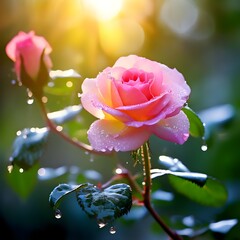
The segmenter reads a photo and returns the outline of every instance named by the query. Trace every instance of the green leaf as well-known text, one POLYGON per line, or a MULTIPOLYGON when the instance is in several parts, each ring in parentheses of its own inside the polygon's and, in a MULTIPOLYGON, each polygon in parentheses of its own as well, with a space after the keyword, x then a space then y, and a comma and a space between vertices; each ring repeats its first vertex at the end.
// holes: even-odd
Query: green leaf
POLYGON ((199 116, 205 124, 205 128, 206 132, 205 135, 205 139, 208 139, 212 132, 215 130, 224 126, 234 119, 236 112, 233 106, 229 104, 224 104, 226 105, 222 105, 209 108, 200 112, 199 111, 199 116))
POLYGON ((62 124, 74 118, 81 112, 82 108, 80 105, 76 105, 72 106, 69 106, 62 110, 49 113, 48 114, 48 118, 57 124, 62 124))
POLYGON ((189 172, 188 168, 179 160, 176 158, 168 157, 170 156, 161 155, 160 157, 159 155, 159 160, 160 164, 167 168, 168 169, 172 171, 185 172, 189 172))
POLYGON ((79 78, 81 77, 77 72, 72 69, 68 69, 70 70, 61 71, 61 70, 50 71, 50 75, 51 81, 49 81, 48 85, 44 88, 44 92, 49 94, 56 95, 70 95, 68 94, 72 93, 72 89, 79 83, 79 78))
POLYGON ((228 220, 223 220, 218 222, 212 223, 209 225, 209 229, 214 232, 216 232, 224 234, 228 233, 231 229, 233 227, 238 223, 238 220, 236 219, 230 219, 228 220))
POLYGON ((200 173, 194 173, 189 171, 178 159, 174 159, 170 157, 166 156, 160 156, 159 160, 162 165, 166 167, 171 170, 155 169, 151 169, 151 174, 152 178, 159 177, 159 176, 168 175, 171 184, 178 192, 195 201, 202 204, 210 206, 221 206, 226 202, 227 198, 227 192, 225 186, 217 180, 204 174, 200 173))
POLYGON ((55 209, 57 209, 61 202, 62 198, 71 193, 75 191, 79 188, 83 187, 87 184, 75 185, 65 184, 61 184, 59 185, 53 189, 54 190, 50 193, 49 200, 50 206, 55 209))
POLYGON ((109 187, 103 190, 98 189, 92 184, 88 184, 83 187, 77 190, 77 199, 79 204, 85 213, 90 217, 96 218, 97 221, 100 227, 104 227, 107 223, 111 222, 125 214, 126 214, 130 211, 132 204, 132 192, 130 186, 126 184, 116 184, 109 187))
POLYGON ((169 179, 172 186, 180 193, 184 195, 192 200, 197 202, 201 204, 210 206, 217 207, 221 206, 225 204, 227 199, 227 192, 225 186, 217 180, 213 178, 208 176, 206 180, 206 183, 202 186, 201 186, 194 181, 185 179, 175 175, 169 175, 169 179))
POLYGON ((10 160, 13 165, 15 164, 21 168, 25 169, 26 170, 32 167, 41 157, 43 153, 43 149, 48 137, 49 130, 46 128, 32 128, 30 129, 25 129, 20 132, 20 133, 16 138, 13 144, 13 152, 10 158, 10 160))
POLYGON ((180 178, 191 182, 199 186, 199 187, 203 187, 205 184, 207 180, 207 175, 205 174, 189 172, 178 172, 166 170, 158 169, 152 169, 151 172, 151 177, 152 179, 160 176, 167 175, 172 175, 180 178))
POLYGON ((6 179, 8 183, 11 187, 21 198, 26 199, 34 189, 37 183, 37 174, 39 166, 37 164, 27 171, 18 171, 21 170, 17 167, 14 167, 11 172, 6 175, 6 179))
POLYGON ((199 117, 192 109, 187 106, 183 107, 185 108, 182 108, 183 111, 187 116, 190 123, 190 134, 194 137, 204 137, 205 128, 203 123, 199 117))

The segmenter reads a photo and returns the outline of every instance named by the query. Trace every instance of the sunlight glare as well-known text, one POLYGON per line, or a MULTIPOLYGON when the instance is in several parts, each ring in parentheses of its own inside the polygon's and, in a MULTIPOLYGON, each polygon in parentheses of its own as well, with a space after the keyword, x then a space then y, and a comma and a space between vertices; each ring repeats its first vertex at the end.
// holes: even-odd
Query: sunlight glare
POLYGON ((121 10, 123 5, 123 0, 84 0, 84 3, 87 8, 95 15, 98 20, 102 21, 111 19, 118 15, 118 14, 121 10))

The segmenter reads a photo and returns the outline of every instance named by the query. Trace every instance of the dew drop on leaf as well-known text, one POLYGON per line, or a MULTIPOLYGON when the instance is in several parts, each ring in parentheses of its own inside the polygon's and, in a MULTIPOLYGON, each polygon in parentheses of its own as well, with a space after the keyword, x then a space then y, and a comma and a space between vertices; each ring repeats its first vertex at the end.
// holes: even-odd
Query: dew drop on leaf
POLYGON ((56 219, 60 219, 62 216, 62 214, 60 210, 58 209, 56 209, 55 213, 55 217, 56 219))
POLYGON ((109 231, 111 234, 115 234, 116 232, 116 231, 115 227, 112 226, 109 231))
POLYGON ((102 222, 99 222, 98 224, 99 228, 102 228, 106 226, 106 224, 102 222))

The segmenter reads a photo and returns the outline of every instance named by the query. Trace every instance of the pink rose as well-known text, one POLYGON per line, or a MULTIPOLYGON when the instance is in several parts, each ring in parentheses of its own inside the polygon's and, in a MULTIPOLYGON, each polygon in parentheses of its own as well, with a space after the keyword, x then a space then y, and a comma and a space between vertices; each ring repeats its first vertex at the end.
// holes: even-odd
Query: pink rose
POLYGON ((28 33, 23 32, 19 32, 17 36, 16 36, 7 44, 6 48, 6 52, 9 58, 15 62, 15 70, 18 80, 21 81, 21 77, 23 73, 21 71, 24 64, 24 69, 30 78, 36 80, 38 77, 41 65, 41 58, 47 70, 48 70, 52 67, 52 63, 49 55, 52 50, 48 42, 44 38, 40 36, 36 36, 34 32, 32 31, 28 33))
POLYGON ((153 134, 162 139, 176 143, 182 144, 189 138, 189 121, 187 117, 181 109, 189 98, 190 89, 181 73, 175 69, 171 69, 164 65, 157 62, 133 55, 119 58, 113 66, 107 68, 94 79, 85 79, 82 85, 82 90, 81 101, 84 108, 98 119, 93 123, 88 131, 89 142, 96 151, 128 151, 138 149, 153 134))

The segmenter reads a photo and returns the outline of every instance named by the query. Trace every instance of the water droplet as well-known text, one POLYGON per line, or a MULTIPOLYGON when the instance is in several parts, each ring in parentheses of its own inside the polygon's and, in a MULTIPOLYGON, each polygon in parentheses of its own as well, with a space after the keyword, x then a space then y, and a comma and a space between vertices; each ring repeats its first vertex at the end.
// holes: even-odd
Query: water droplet
POLYGON ((48 85, 48 87, 54 87, 55 83, 54 85, 54 82, 49 82, 48 85))
POLYGON ((91 153, 89 161, 92 163, 93 161, 94 163, 94 157, 91 153))
POLYGON ((60 210, 58 209, 56 209, 55 213, 55 217, 56 219, 60 219, 62 216, 62 214, 60 210))
POLYGON ((102 228, 106 226, 106 224, 102 222, 99 222, 98 224, 99 228, 102 228))
POLYGON ((207 151, 208 148, 206 144, 205 144, 201 146, 201 150, 203 151, 207 151))
POLYGON ((23 167, 22 169, 21 167, 19 170, 20 173, 23 173, 24 171, 23 167))
POLYGON ((20 136, 22 133, 19 129, 16 133, 17 136, 20 136))
POLYGON ((115 227, 112 226, 109 231, 111 234, 115 234, 116 232, 116 231, 115 227))
POLYGON ((57 131, 61 132, 63 129, 63 127, 61 126, 57 126, 56 129, 57 131))
POLYGON ((85 155, 89 155, 89 152, 87 151, 85 151, 85 155))
POLYGON ((41 100, 43 104, 44 103, 47 103, 48 102, 48 98, 45 96, 43 96, 41 100))
POLYGON ((34 103, 34 99, 33 98, 29 98, 27 101, 27 105, 28 104, 30 105, 34 103))
POLYGON ((66 84, 67 87, 70 88, 74 85, 73 84, 72 81, 68 81, 66 84))
POLYGON ((14 85, 18 82, 14 79, 12 81, 11 79, 11 84, 14 85))
POLYGON ((13 169, 13 164, 11 164, 7 166, 7 169, 9 173, 11 173, 13 169))
POLYGON ((118 168, 115 170, 116 174, 122 174, 123 172, 121 168, 118 168))

